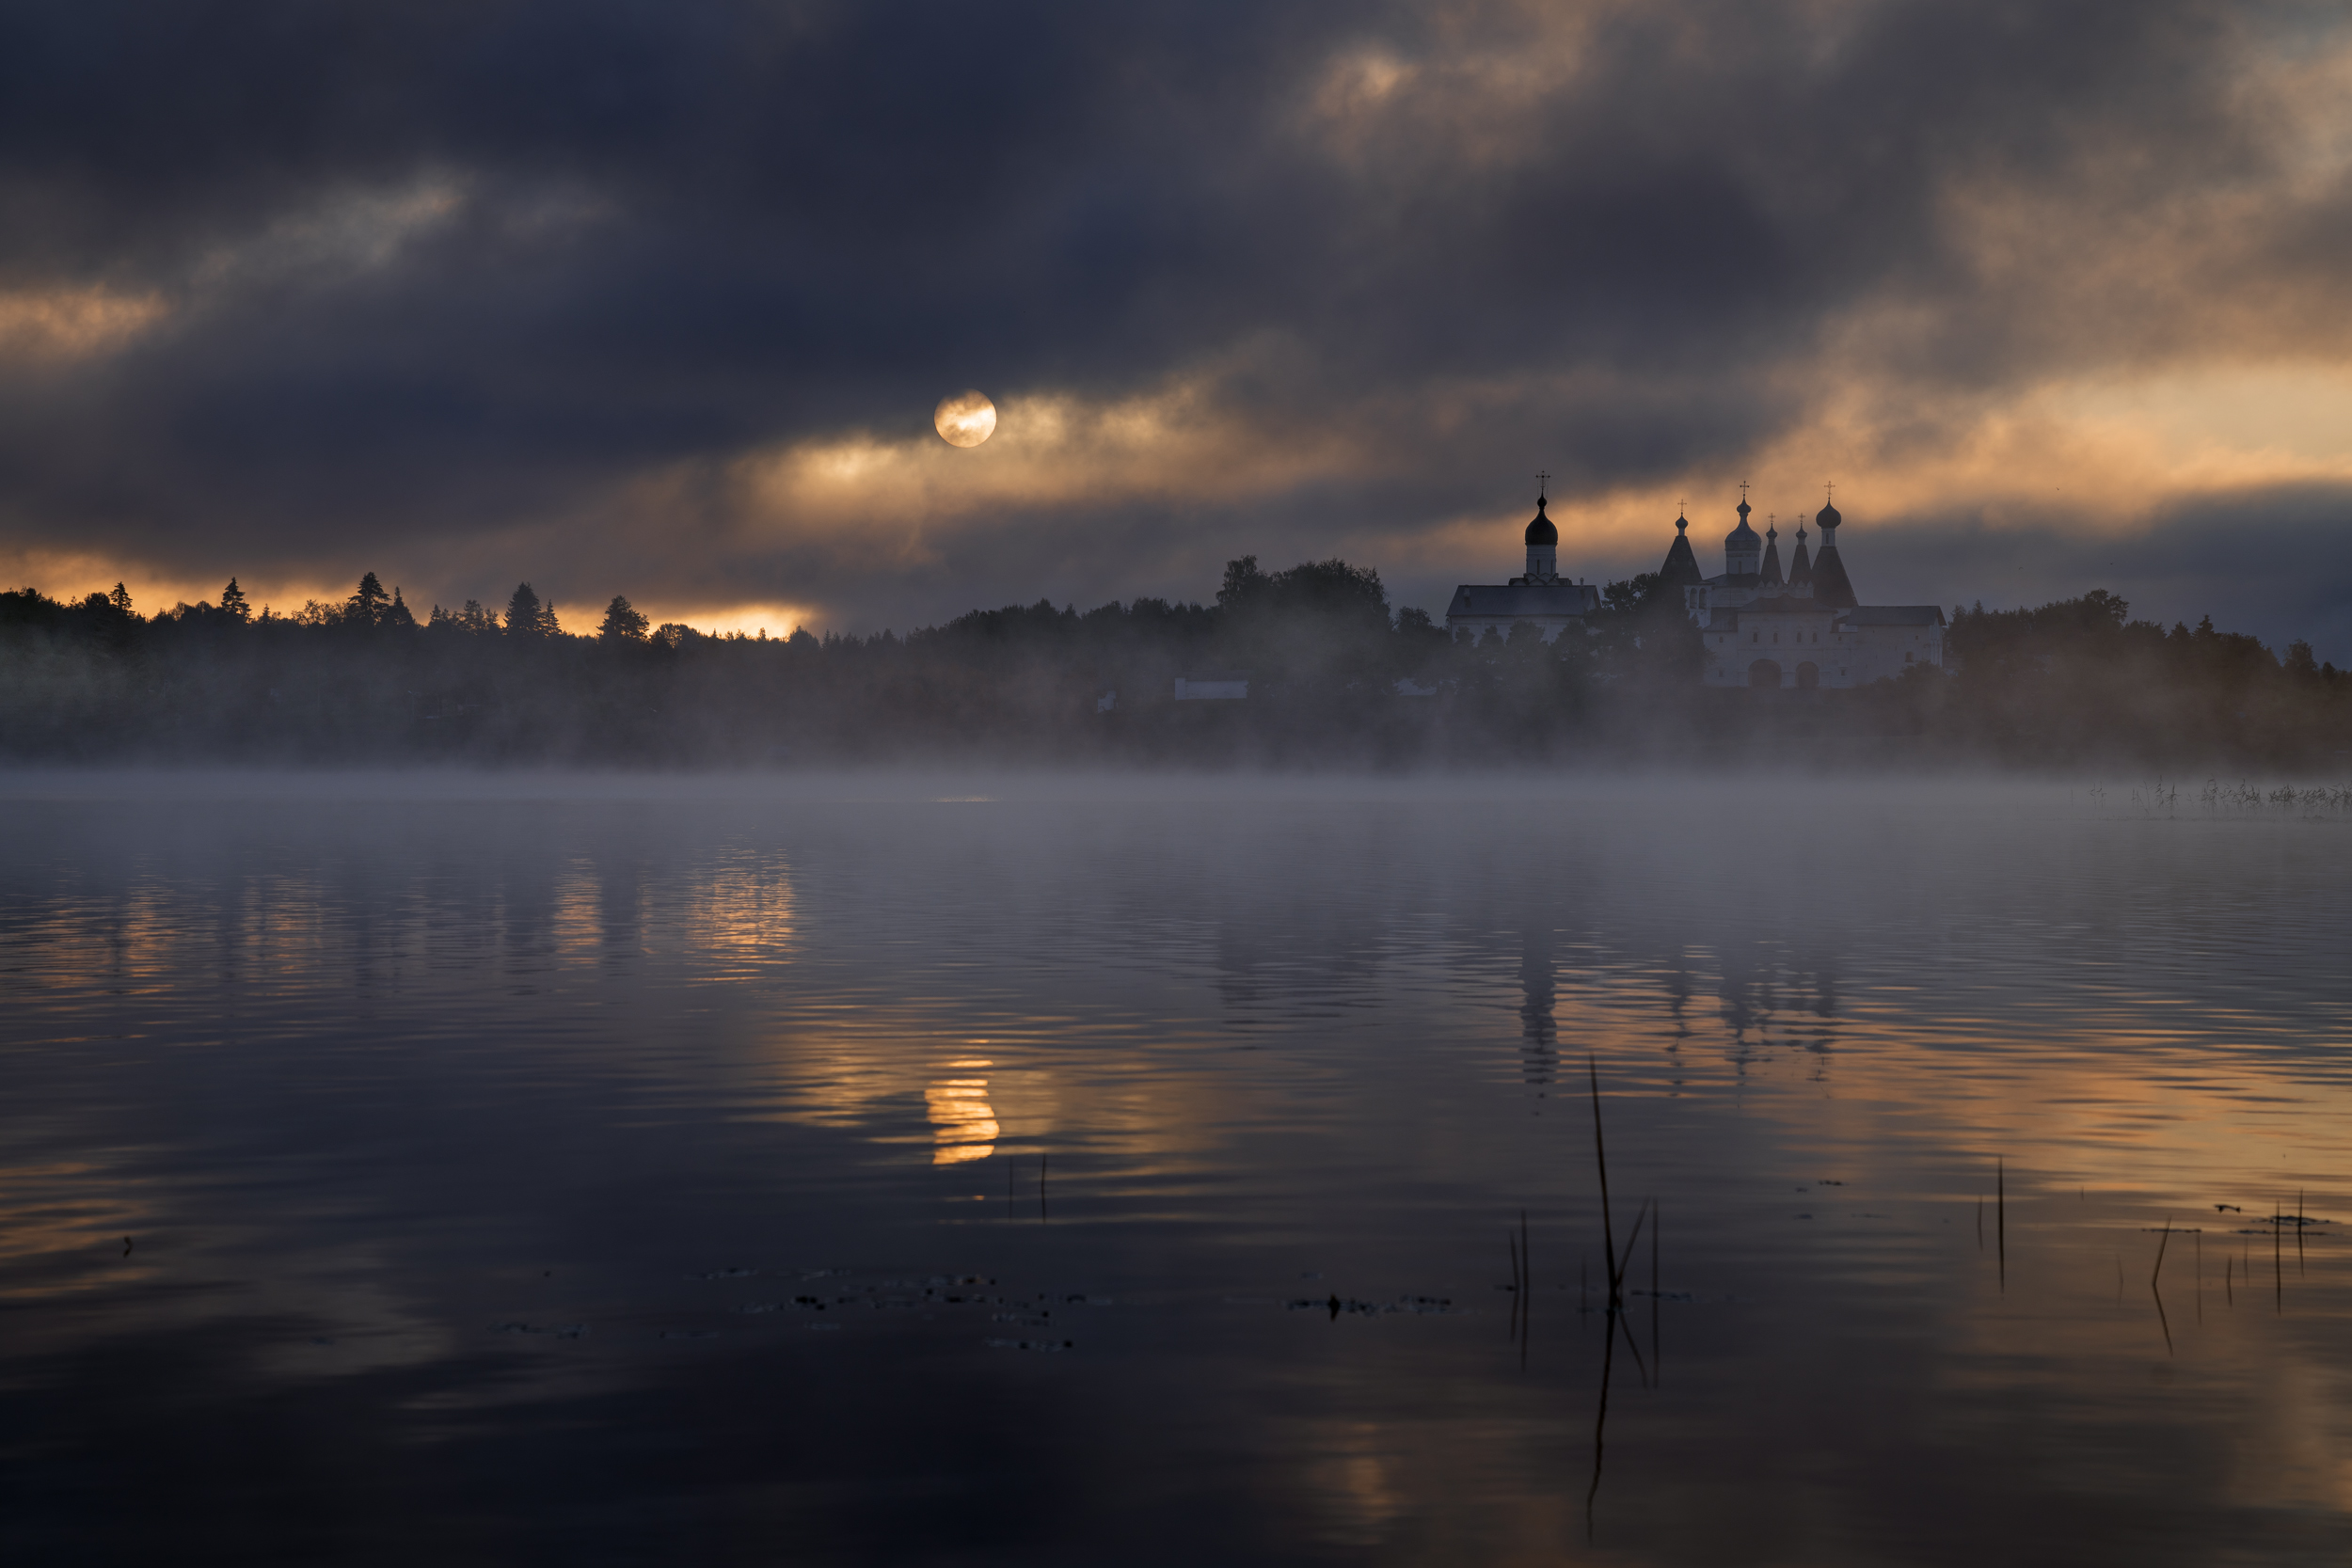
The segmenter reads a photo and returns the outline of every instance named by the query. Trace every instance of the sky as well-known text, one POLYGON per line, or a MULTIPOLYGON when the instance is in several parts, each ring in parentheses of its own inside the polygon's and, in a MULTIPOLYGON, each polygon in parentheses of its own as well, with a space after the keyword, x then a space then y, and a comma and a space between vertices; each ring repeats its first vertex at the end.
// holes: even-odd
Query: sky
POLYGON ((47 4, 0 3, 0 577, 64 594, 127 582, 142 610, 216 595, 232 573, 259 603, 342 596, 370 569, 422 612, 532 583, 580 631, 619 593, 656 618, 715 627, 898 630, 1010 602, 1211 597, 1227 559, 1343 559, 1379 570, 1395 603, 1441 610, 1454 584, 1510 576, 1543 471, 1566 573, 1597 582, 1658 567, 1682 507, 1710 571, 1740 492, 1787 536, 1836 483, 1843 557, 1866 602, 2029 604, 2105 587, 2164 622, 2201 616, 2352 666, 2352 21, 2340 4, 1831 0, 1600 3, 749 3, 47 4), (933 432, 933 406, 970 388, 996 403, 995 435, 960 449, 933 432))

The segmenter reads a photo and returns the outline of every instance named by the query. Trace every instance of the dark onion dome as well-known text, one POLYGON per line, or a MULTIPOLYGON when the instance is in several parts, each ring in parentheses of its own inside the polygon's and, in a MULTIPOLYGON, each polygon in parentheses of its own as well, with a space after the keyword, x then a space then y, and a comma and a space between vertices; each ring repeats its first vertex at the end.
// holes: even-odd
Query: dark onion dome
POLYGON ((1748 518, 1751 508, 1743 499, 1738 507, 1740 521, 1736 529, 1725 536, 1725 550, 1754 551, 1761 548, 1761 541, 1749 525, 1748 518))
POLYGON ((1676 525, 1677 536, 1661 566, 1660 574, 1661 583, 1669 588, 1699 585, 1705 579, 1687 537, 1688 519, 1678 515, 1676 525))
POLYGON ((1816 515, 1816 523, 1825 530, 1833 530, 1842 523, 1842 516, 1833 505, 1826 504, 1816 515))
POLYGON ((1536 516, 1526 526, 1525 542, 1527 546, 1556 546, 1558 540, 1557 527, 1545 515, 1546 499, 1539 495, 1536 516))

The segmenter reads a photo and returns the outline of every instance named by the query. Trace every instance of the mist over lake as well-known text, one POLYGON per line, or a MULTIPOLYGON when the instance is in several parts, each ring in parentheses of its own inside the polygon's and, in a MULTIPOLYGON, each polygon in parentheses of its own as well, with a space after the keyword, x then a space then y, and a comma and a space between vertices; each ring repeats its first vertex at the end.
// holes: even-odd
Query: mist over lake
POLYGON ((2352 808, 2323 781, 1692 775, 1391 777, 924 772, 704 775, 21 772, 0 777, 0 1548, 12 1561, 470 1562, 2311 1562, 2352 1548, 2347 1265, 2352 808))

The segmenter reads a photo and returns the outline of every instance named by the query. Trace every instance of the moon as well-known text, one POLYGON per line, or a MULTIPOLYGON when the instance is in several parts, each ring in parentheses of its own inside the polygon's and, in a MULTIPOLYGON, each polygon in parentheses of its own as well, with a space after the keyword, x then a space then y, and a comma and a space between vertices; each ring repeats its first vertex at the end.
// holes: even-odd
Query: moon
POLYGON ((935 427, 943 439, 958 448, 975 448, 988 440, 997 425, 997 410, 990 399, 980 391, 968 389, 943 399, 937 405, 934 416, 935 427))

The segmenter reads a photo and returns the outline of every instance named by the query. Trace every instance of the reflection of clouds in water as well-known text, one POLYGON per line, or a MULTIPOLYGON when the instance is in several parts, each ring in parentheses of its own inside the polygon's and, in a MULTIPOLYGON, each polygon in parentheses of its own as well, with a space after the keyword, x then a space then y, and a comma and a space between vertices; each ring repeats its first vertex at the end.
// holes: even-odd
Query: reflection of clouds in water
POLYGON ((1363 1546, 1381 1544, 1403 1506, 1392 1472, 1394 1438, 1376 1426, 1354 1424, 1328 1433, 1327 1447, 1308 1465, 1310 1489, 1320 1504, 1326 1538, 1341 1544, 1363 1546))
MULTIPOLYGON (((713 1265, 843 1262, 952 1227, 958 1263, 1015 1265, 1057 1232, 973 1225, 1041 1184, 1136 1240, 1084 1265, 1191 1300, 1254 1248, 1273 1295, 1303 1244, 1343 1297, 1491 1281, 1503 1259, 1492 1223, 1534 1199, 1535 1374, 1585 1380, 1534 1421, 1517 1361, 1406 1349, 1401 1317, 1312 1319, 1157 1315, 1150 1336, 1073 1333, 1081 1356, 1159 1383, 1173 1422, 1065 1428, 1139 1476, 1197 1460, 1200 1431, 1278 1475, 1282 1543, 1391 1547, 1457 1538, 1475 1560, 1533 1556, 1582 1529, 1555 1458, 1588 1451, 1598 1323, 1576 1317, 1577 1254, 1596 1248, 1581 1060, 1597 1056, 1621 1209, 1662 1197, 1667 1358, 1685 1354, 1690 1465, 1724 1517, 1794 1505, 1836 1522, 1916 1494, 1918 1452, 1947 1454, 1956 1490, 2040 1476, 2022 1507, 2103 1506, 2112 1473, 2183 1475, 2182 1506, 2277 1507, 2287 1528, 2352 1496, 2340 1444, 2342 1296, 2333 1227, 2286 1245, 2283 1318, 2246 1280, 2271 1238, 2191 1206, 2224 1200, 2341 1214, 2344 996, 2328 965, 2346 922, 2341 849, 2301 830, 2276 839, 2033 816, 2005 789, 1972 828, 1963 800, 1811 842, 1793 866, 1676 801, 1607 803, 1625 834, 1544 835, 1578 801, 1421 812, 1044 805, 481 812, 392 820, 281 811, 230 822, 50 812, 0 846, 0 994, 17 1007, 7 1168, 0 1168, 0 1280, 39 1338, 13 1330, 1 1373, 62 1430, 89 1411, 75 1458, 180 1497, 189 1452, 258 1412, 329 1457, 358 1429, 478 1430, 503 1453, 519 1402, 574 1398, 557 1456, 596 1494, 654 1418, 756 1453, 774 1439, 770 1403, 728 1399, 786 1315, 734 1316, 771 1289, 680 1278, 713 1265), (1994 1157, 2006 1159, 2008 1290, 1972 1234, 1994 1157), (2148 1393, 2165 1340, 2145 1286, 2170 1224, 2162 1289, 2182 1375, 2148 1393), (1740 1468, 1788 1431, 1815 1445, 1797 1481, 1740 1468), (627 1348, 691 1325, 708 1367, 627 1348), (1527 1076, 1568 1093, 1569 1122, 1534 1120, 1527 1076), (596 1323, 586 1341, 496 1332, 508 1322, 596 1323), (1772 1287, 1688 1300, 1696 1268, 1772 1287), (2167 905, 2125 903, 2159 871, 2174 878, 2167 905), (989 1210, 926 1208, 923 1198, 984 1192, 989 1210), (1853 1419, 1854 1388, 1900 1422, 1853 1419), (1391 1369, 1366 1415, 1367 1358, 1391 1369)), ((876 1356, 807 1412, 840 1454, 843 1508, 881 1508, 928 1411, 1000 1397, 967 1323, 889 1318, 938 1354, 876 1356)), ((1620 1348, 1604 1531, 1674 1507, 1620 1348)))
POLYGON ((795 903, 789 876, 780 856, 731 866, 708 876, 694 888, 692 904, 683 924, 686 934, 694 948, 747 959, 789 947, 793 934, 795 903))
POLYGON ((90 1258, 117 1259, 121 1237, 137 1227, 142 1209, 114 1172, 84 1160, 0 1167, 0 1271, 6 1271, 0 1301, 98 1289, 113 1280, 77 1265, 90 1258))
MULTIPOLYGON (((934 1134, 933 1164, 945 1165, 984 1159, 991 1154, 1001 1129, 988 1100, 988 1078, 981 1076, 950 1078, 935 1082, 925 1089, 926 1105, 934 1134)), ((949 1071, 978 1072, 991 1067, 986 1059, 949 1063, 949 1071)))

